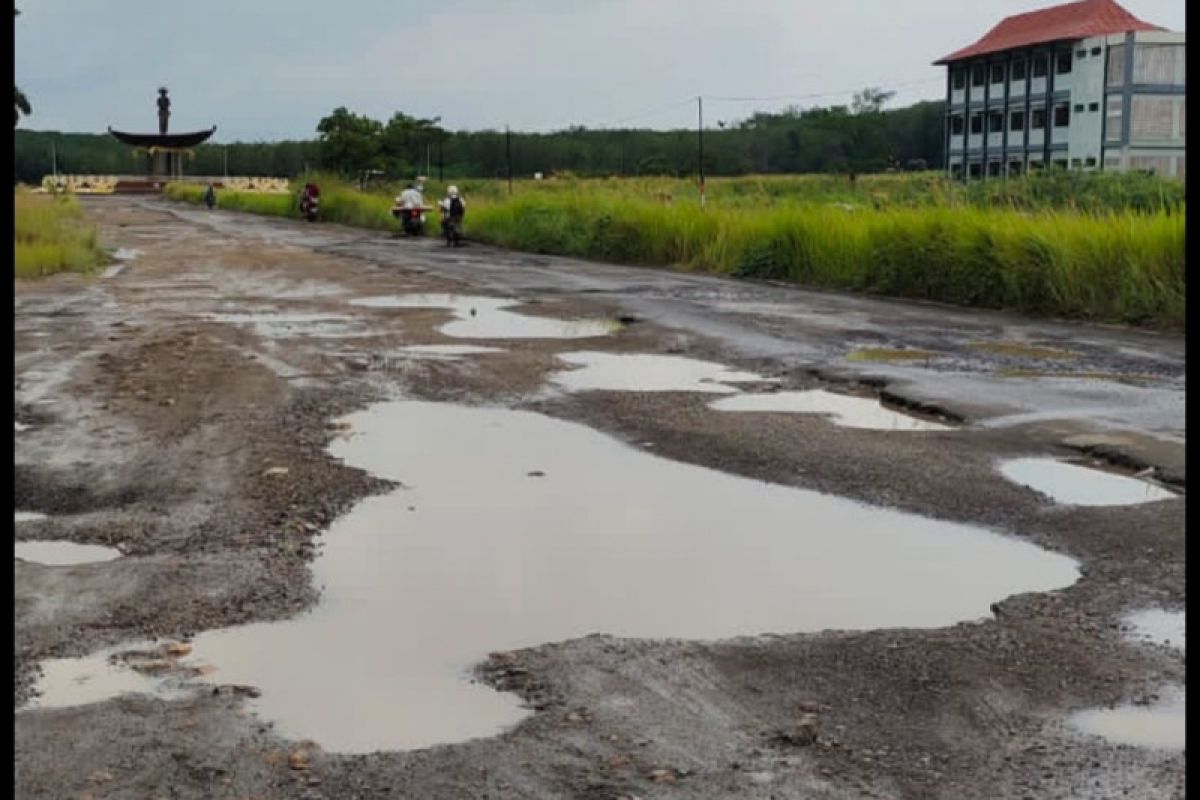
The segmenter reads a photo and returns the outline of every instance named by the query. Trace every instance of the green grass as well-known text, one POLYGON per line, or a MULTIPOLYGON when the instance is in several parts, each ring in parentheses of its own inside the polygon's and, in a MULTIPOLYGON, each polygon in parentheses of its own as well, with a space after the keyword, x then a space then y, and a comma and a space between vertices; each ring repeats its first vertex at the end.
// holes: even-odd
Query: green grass
MULTIPOLYGON (((837 176, 753 176, 710 181, 707 208, 700 208, 694 183, 662 178, 519 181, 510 196, 503 180, 457 181, 469 203, 465 229, 470 238, 518 250, 625 263, 665 266, 792 282, 804 285, 1058 316, 1183 329, 1185 313, 1185 212, 1181 185, 1148 176, 1053 172, 1028 178, 961 185, 933 173, 862 176, 854 183, 837 176)), ((328 177, 321 177, 322 220, 376 229, 396 229, 389 210, 398 185, 378 186, 364 193, 328 177)), ((217 192, 220 207, 259 213, 295 215, 295 197, 217 192)), ((171 185, 167 195, 199 203, 200 188, 171 185)), ((437 198, 445 187, 430 181, 426 197, 437 198)))
POLYGON ((23 188, 17 188, 14 195, 14 272, 16 278, 29 279, 65 271, 89 272, 107 261, 107 255, 98 245, 96 228, 86 222, 83 210, 72 196, 36 195, 23 188))

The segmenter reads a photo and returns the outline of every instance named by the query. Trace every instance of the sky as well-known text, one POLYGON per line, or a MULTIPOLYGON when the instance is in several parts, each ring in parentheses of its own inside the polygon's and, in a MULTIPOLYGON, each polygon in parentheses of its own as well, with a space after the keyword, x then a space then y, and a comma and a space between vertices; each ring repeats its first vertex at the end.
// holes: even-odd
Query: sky
MULTIPOLYGON (((902 0, 448 0, 441 2, 405 0, 123 0, 18 0, 15 24, 15 77, 35 112, 21 128, 101 133, 109 126, 126 131, 157 131, 156 88, 166 84, 172 100, 171 131, 217 128, 215 142, 314 138, 317 121, 340 105, 384 122, 395 112, 438 118, 451 130, 555 131, 569 126, 675 128, 696 126, 696 96, 704 96, 705 127, 746 117, 755 111, 848 103, 853 93, 869 85, 896 91, 891 107, 944 97, 944 71, 930 62, 975 41, 1005 16, 1050 5, 1044 0, 902 0)), ((1122 4, 1138 18, 1174 30, 1184 30, 1184 0, 1128 0, 1122 4)))

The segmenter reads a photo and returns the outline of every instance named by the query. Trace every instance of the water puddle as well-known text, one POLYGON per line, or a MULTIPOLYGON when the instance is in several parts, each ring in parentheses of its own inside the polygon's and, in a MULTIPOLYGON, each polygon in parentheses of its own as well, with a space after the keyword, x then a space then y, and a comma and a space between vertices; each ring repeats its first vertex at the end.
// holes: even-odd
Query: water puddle
POLYGON ((834 424, 847 427, 897 431, 932 431, 951 430, 950 426, 918 418, 884 407, 878 400, 835 393, 819 390, 737 395, 712 402, 708 405, 715 410, 741 412, 786 412, 823 415, 829 417, 834 424))
POLYGON ((250 327, 260 337, 274 339, 286 339, 306 337, 327 338, 346 338, 363 335, 353 318, 324 314, 264 312, 260 313, 208 313, 199 315, 208 320, 250 327))
POLYGON ((30 429, 31 427, 30 425, 15 421, 15 433, 23 432, 30 429))
POLYGON ((1185 613, 1181 611, 1168 611, 1164 609, 1148 609, 1127 615, 1124 619, 1125 623, 1133 628, 1132 635, 1133 640, 1159 645, 1164 645, 1181 651, 1185 651, 1185 613))
POLYGON ((598 352, 573 352, 559 355, 558 359, 580 368, 555 373, 550 378, 551 382, 572 391, 604 390, 649 392, 654 391, 667 391, 721 393, 734 393, 740 390, 728 384, 776 381, 753 373, 736 371, 722 364, 677 356, 649 354, 625 354, 598 352))
POLYGON ((102 546, 81 544, 64 541, 20 541, 15 544, 15 557, 23 561, 34 562, 49 566, 64 566, 111 561, 123 555, 119 550, 102 546))
POLYGON ((394 352, 403 357, 442 359, 454 359, 464 356, 505 352, 502 348, 468 345, 444 344, 430 344, 426 345, 415 345, 399 348, 394 352))
POLYGON ((1069 721, 1072 726, 1085 733, 1099 736, 1114 744, 1127 745, 1143 748, 1184 751, 1186 738, 1185 691, 1181 686, 1163 690, 1158 698, 1144 705, 1130 704, 1107 709, 1091 709, 1072 715, 1069 721))
POLYGON ((35 521, 41 520, 47 518, 46 514, 40 512, 24 511, 15 511, 15 522, 17 523, 35 521))
POLYGON ((1000 471, 1010 481, 1029 487, 1061 504, 1095 506, 1110 506, 1138 504, 1176 497, 1174 493, 1142 480, 1049 458, 1031 458, 1012 459, 1001 464, 1000 471))
POLYGON ((504 309, 521 304, 521 300, 478 296, 443 294, 412 294, 361 298, 350 301, 352 305, 376 308, 444 308, 452 311, 456 319, 438 328, 440 332, 450 337, 487 339, 502 338, 587 338, 612 334, 621 328, 620 323, 613 320, 596 319, 565 320, 524 315, 504 309))
POLYGON ((44 660, 40 665, 41 675, 35 687, 36 695, 20 710, 55 708, 83 705, 100 702, 125 694, 147 694, 169 699, 184 696, 195 687, 187 685, 186 678, 194 677, 199 670, 185 670, 183 675, 177 674, 168 676, 167 672, 178 666, 175 658, 163 652, 161 647, 156 651, 153 643, 140 643, 104 650, 82 658, 61 658, 44 660), (143 656, 131 658, 126 655, 131 649, 141 647, 143 656))
MULTIPOLYGON (((1069 585, 1079 577, 1074 560, 986 530, 862 505, 842 498, 760 482, 655 457, 586 427, 528 412, 405 401, 381 404, 341 422, 350 433, 334 441, 330 451, 350 465, 404 484, 391 494, 366 499, 330 527, 312 571, 323 596, 317 607, 290 621, 256 624, 204 633, 193 641, 195 657, 214 668, 212 681, 260 688, 252 707, 288 737, 314 740, 330 751, 347 752, 418 748, 495 734, 527 715, 516 697, 467 680, 468 670, 490 653, 603 632, 619 636, 709 639, 773 632, 944 626, 989 615, 989 604, 1014 593, 1051 590, 1069 585)), ((57 703, 55 683, 46 683, 47 702, 57 703)))

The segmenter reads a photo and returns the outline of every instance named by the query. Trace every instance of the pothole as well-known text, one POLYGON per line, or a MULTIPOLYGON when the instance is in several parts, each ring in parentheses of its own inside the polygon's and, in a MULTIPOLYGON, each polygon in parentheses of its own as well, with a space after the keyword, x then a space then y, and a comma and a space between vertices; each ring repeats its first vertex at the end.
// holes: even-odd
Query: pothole
POLYGON ((1140 479, 1049 458, 1029 457, 1007 460, 1000 465, 1000 471, 1009 480, 1032 489, 1061 504, 1089 506, 1112 506, 1138 504, 1176 497, 1173 492, 1140 479))
POLYGON ((1163 690, 1156 696, 1144 699, 1143 703, 1127 704, 1105 709, 1091 709, 1073 714, 1068 721, 1070 725, 1081 732, 1101 737, 1114 744, 1161 750, 1184 750, 1186 737, 1185 690, 1181 687, 1170 687, 1163 690))
POLYGON ((441 333, 456 338, 492 339, 499 338, 587 338, 612 334, 622 327, 616 320, 598 319, 567 320, 524 315, 504 309, 521 304, 521 300, 478 296, 446 294, 410 294, 360 298, 349 301, 352 305, 376 308, 444 308, 452 311, 456 319, 438 328, 441 333))
POLYGON ((714 410, 740 412, 780 412, 825 415, 836 425, 857 428, 898 431, 935 431, 952 430, 951 426, 919 418, 883 406, 879 400, 835 393, 818 389, 805 391, 741 394, 721 399, 708 404, 714 410))
POLYGON ((559 359, 578 368, 555 373, 550 378, 550 382, 572 391, 606 390, 647 392, 668 391, 717 393, 733 393, 740 390, 729 384, 773 382, 777 379, 763 377, 753 373, 737 371, 722 364, 677 356, 650 354, 628 354, 597 352, 574 352, 558 355, 559 359))
POLYGON ((330 751, 349 752, 418 748, 496 734, 527 715, 516 697, 467 680, 469 669, 492 651, 510 650, 602 632, 624 637, 711 639, 763 633, 900 627, 929 628, 988 616, 990 603, 1016 593, 1057 589, 1077 580, 1077 562, 1027 543, 975 527, 866 506, 843 498, 757 481, 652 456, 584 426, 529 412, 406 401, 381 404, 341 422, 349 434, 332 442, 330 451, 348 464, 405 487, 361 502, 329 529, 312 569, 323 598, 311 611, 289 621, 256 624, 203 633, 193 641, 195 657, 216 668, 212 679, 262 690, 251 703, 287 737, 314 740, 330 751))
POLYGON ((66 566, 109 561, 121 557, 122 553, 114 548, 63 541, 40 540, 15 542, 14 553, 16 558, 24 561, 37 563, 49 566, 66 566))
POLYGON ((105 701, 124 694, 146 694, 171 699, 185 696, 196 688, 195 682, 188 683, 205 670, 181 666, 171 649, 184 654, 191 649, 188 645, 158 645, 148 642, 130 644, 103 650, 81 658, 48 659, 39 664, 41 674, 35 686, 35 694, 21 710, 55 708, 84 705, 105 701))

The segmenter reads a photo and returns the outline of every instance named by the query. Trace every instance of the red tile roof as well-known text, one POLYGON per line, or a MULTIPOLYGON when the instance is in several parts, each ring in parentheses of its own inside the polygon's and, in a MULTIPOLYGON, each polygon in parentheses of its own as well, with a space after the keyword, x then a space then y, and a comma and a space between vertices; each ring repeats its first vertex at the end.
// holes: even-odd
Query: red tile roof
POLYGON ((1163 28, 1141 21, 1112 0, 1081 0, 1079 1, 1007 17, 989 31, 977 42, 940 59, 934 64, 943 64, 970 57, 1048 42, 1079 39, 1130 31, 1163 30, 1163 28))

